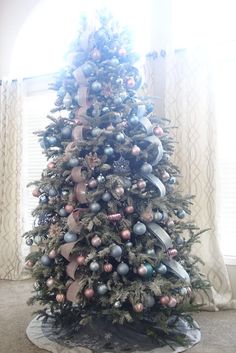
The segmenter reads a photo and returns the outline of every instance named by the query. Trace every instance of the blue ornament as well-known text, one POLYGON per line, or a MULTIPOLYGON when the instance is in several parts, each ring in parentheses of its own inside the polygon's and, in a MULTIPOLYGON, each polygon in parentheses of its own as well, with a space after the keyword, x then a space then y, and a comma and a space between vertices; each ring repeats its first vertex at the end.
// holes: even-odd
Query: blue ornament
POLYGON ((54 136, 48 136, 47 139, 47 141, 51 147, 56 146, 58 141, 56 137, 54 136))
POLYGON ((48 200, 48 197, 44 194, 40 196, 39 199, 39 203, 43 204, 47 204, 48 200))
POLYGON ((79 160, 77 158, 73 157, 68 161, 68 166, 71 168, 75 167, 79 165, 79 160))
POLYGON ((137 125, 139 123, 139 119, 136 115, 132 115, 130 119, 130 123, 134 125, 137 125))
POLYGON ((146 274, 144 276, 145 278, 149 278, 152 277, 154 270, 152 266, 148 263, 145 263, 144 266, 147 270, 146 274))
POLYGON ((77 240, 77 234, 73 233, 69 231, 66 233, 65 233, 64 237, 64 241, 68 243, 73 242, 77 240))
POLYGON ((46 266, 50 266, 52 262, 52 258, 51 260, 50 257, 48 255, 44 254, 41 258, 40 260, 42 265, 46 266))
POLYGON ((62 128, 61 133, 64 138, 68 139, 70 138, 72 133, 72 129, 68 126, 66 126, 62 128))
POLYGON ((163 264, 162 263, 158 264, 158 266, 156 267, 156 271, 160 274, 166 274, 167 270, 167 267, 163 264))
POLYGON ((101 209, 101 205, 97 202, 92 202, 89 206, 89 207, 91 211, 91 212, 96 213, 100 211, 101 209))
POLYGON ((143 222, 138 221, 133 227, 133 230, 136 235, 141 235, 145 234, 146 230, 146 228, 145 224, 141 223, 143 222))
POLYGON ((115 105, 120 105, 122 102, 122 98, 118 96, 116 97, 114 97, 113 101, 115 105))
POLYGON ((153 167, 152 169, 152 165, 146 162, 141 166, 141 170, 142 174, 147 175, 151 174, 153 167))
POLYGON ((177 213, 177 217, 181 219, 182 219, 186 216, 186 212, 185 211, 181 209, 182 210, 178 210, 177 213))
POLYGON ((117 271, 120 275, 124 275, 128 274, 129 270, 129 266, 125 263, 120 263, 117 267, 117 271))
POLYGON ((109 145, 107 145, 104 149, 104 153, 108 156, 110 156, 114 153, 114 149, 109 145))
POLYGON ((108 289, 108 287, 104 284, 102 284, 97 287, 97 291, 99 295, 103 295, 107 293, 108 289))
POLYGON ((172 185, 176 183, 176 178, 172 176, 173 177, 170 177, 167 181, 168 184, 172 185))
POLYGON ((26 241, 26 245, 31 246, 33 244, 33 240, 31 238, 27 238, 26 241))
POLYGON ((111 194, 110 193, 106 191, 102 196, 102 200, 106 202, 109 202, 111 199, 111 194))
POLYGON ((118 245, 113 245, 111 248, 110 252, 110 256, 115 257, 113 258, 117 258, 121 256, 122 252, 122 248, 118 245))
POLYGON ((68 215, 68 214, 64 208, 61 208, 59 211, 59 215, 62 217, 67 217, 68 215))
POLYGON ((48 191, 48 195, 51 197, 55 197, 58 193, 56 189, 54 188, 50 188, 48 191))

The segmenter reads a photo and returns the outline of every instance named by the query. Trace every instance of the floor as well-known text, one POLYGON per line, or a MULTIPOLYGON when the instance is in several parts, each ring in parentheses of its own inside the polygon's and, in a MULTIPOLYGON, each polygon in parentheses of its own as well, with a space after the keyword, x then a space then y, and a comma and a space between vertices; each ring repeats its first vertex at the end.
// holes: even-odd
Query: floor
MULTIPOLYGON (((25 332, 26 328, 32 317, 32 314, 37 308, 27 306, 26 301, 29 296, 32 289, 32 283, 31 279, 26 281, 0 281, 0 353, 45 353, 47 352, 36 347, 27 339, 25 332)), ((202 342, 187 352, 190 353, 236 353, 236 311, 223 311, 214 313, 210 312, 202 312, 195 315, 195 318, 201 326, 202 336, 202 342)))

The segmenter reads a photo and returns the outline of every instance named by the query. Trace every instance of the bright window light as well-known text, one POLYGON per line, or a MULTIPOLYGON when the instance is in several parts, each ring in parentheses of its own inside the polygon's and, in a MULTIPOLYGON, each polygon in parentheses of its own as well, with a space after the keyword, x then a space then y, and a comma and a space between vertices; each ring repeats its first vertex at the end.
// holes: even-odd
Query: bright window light
POLYGON ((63 56, 70 43, 76 35, 80 14, 85 13, 94 22, 93 18, 95 11, 95 3, 97 9, 108 7, 122 25, 126 25, 134 34, 134 48, 141 54, 147 52, 149 43, 148 41, 150 30, 150 0, 137 2, 122 0, 99 0, 95 1, 89 0, 64 0, 60 1, 54 0, 44 0, 35 8, 23 26, 17 38, 13 54, 11 69, 11 77, 25 77, 57 72, 59 68, 64 66, 63 56))

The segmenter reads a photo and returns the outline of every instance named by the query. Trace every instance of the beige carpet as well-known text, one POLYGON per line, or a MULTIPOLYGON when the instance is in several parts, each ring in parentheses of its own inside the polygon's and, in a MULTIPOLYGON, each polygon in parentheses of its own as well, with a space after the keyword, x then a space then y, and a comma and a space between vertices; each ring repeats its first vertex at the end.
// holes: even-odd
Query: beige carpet
MULTIPOLYGON (((47 351, 36 348, 27 338, 25 332, 26 328, 32 317, 32 312, 36 310, 36 307, 28 307, 26 301, 30 294, 32 286, 32 281, 0 281, 0 353, 44 353, 47 351)), ((201 327, 202 335, 202 342, 187 352, 192 353, 236 353, 236 311, 225 311, 223 312, 211 313, 205 312, 194 315, 201 327)))

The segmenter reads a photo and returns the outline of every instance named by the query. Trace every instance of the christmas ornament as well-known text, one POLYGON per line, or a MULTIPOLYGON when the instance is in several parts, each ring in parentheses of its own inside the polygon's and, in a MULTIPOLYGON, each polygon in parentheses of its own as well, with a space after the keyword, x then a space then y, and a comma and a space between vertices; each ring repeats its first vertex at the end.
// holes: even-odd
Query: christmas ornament
POLYGON ((171 177, 167 180, 168 184, 172 185, 176 183, 176 178, 172 176, 173 177, 171 177))
POLYGON ((122 156, 116 161, 114 161, 113 166, 114 173, 118 175, 125 175, 130 173, 129 161, 125 160, 122 156))
POLYGON ((184 288, 180 288, 179 291, 180 295, 182 296, 186 296, 187 294, 187 288, 183 287, 184 288))
POLYGON ((148 263, 145 263, 143 266, 145 267, 147 271, 146 272, 144 275, 144 277, 148 278, 152 277, 154 270, 152 266, 148 263))
POLYGON ((123 180, 123 185, 125 189, 130 189, 132 185, 131 179, 128 177, 123 177, 122 182, 123 180))
POLYGON ((113 66, 118 66, 119 64, 119 60, 115 57, 114 57, 110 60, 110 64, 113 66))
POLYGON ((175 224, 173 220, 168 220, 166 224, 168 228, 173 228, 175 224))
POLYGON ((115 213, 117 214, 111 214, 107 216, 108 220, 113 221, 111 222, 120 221, 122 219, 122 215, 119 213, 115 213))
POLYGON ((176 306, 177 305, 177 301, 174 297, 170 297, 169 300, 168 304, 167 305, 167 306, 172 308, 176 306))
POLYGON ((101 52, 99 50, 95 48, 92 53, 92 56, 93 60, 98 61, 100 60, 101 56, 101 52))
POLYGON ((186 216, 186 212, 183 210, 178 210, 177 213, 177 217, 181 219, 182 219, 186 216))
POLYGON ((103 295, 107 293, 108 289, 106 285, 104 284, 102 284, 97 287, 97 291, 99 295, 103 295))
POLYGON ((119 186, 115 188, 115 192, 118 197, 122 197, 124 195, 125 191, 123 187, 121 186, 119 186))
POLYGON ((110 110, 109 107, 106 106, 102 108, 102 112, 103 114, 107 114, 110 110))
POLYGON ((79 266, 83 266, 85 263, 85 256, 81 255, 79 255, 76 259, 77 262, 79 266))
POLYGON ((121 231, 120 236, 123 240, 129 240, 131 237, 131 233, 129 229, 125 229, 121 231))
POLYGON ((125 263, 120 263, 117 267, 117 271, 120 275, 124 275, 128 274, 129 270, 129 266, 125 263))
POLYGON ((180 246, 183 245, 184 241, 182 237, 178 234, 175 239, 176 244, 180 246))
POLYGON ((85 76, 88 77, 93 75, 96 69, 96 65, 94 63, 90 62, 87 62, 82 66, 82 70, 85 76))
POLYGON ((32 191, 32 195, 35 197, 39 197, 40 195, 40 193, 38 189, 37 188, 32 191))
POLYGON ((120 48, 118 52, 119 56, 123 57, 127 55, 127 53, 126 49, 122 47, 123 48, 120 48))
POLYGON ((116 301, 113 306, 114 308, 119 309, 122 305, 120 301, 116 301))
POLYGON ((94 81, 91 86, 91 88, 93 92, 98 93, 100 90, 101 92, 102 86, 102 84, 98 81, 94 81))
POLYGON ((50 259, 55 259, 57 255, 57 251, 54 249, 52 249, 49 253, 48 255, 50 259))
POLYGON ((98 184, 97 179, 96 181, 93 177, 91 180, 89 180, 88 184, 89 188, 93 189, 97 187, 98 184))
POLYGON ((104 271, 105 272, 110 273, 108 272, 112 272, 113 268, 112 264, 110 263, 105 263, 103 267, 104 271))
POLYGON ((122 102, 122 98, 118 96, 114 97, 113 101, 115 105, 120 105, 122 102))
POLYGON ((98 202, 94 202, 90 204, 89 207, 89 208, 92 213, 97 213, 101 210, 101 206, 98 202))
POLYGON ((63 103, 66 109, 69 109, 72 103, 72 99, 71 95, 67 92, 64 97, 63 99, 63 103))
POLYGON ((114 153, 114 149, 109 145, 107 145, 104 149, 104 153, 108 156, 110 156, 114 153))
POLYGON ((144 307, 142 303, 139 303, 135 304, 133 308, 135 312, 140 313, 144 310, 144 307))
POLYGON ((48 197, 44 194, 42 195, 40 195, 39 199, 39 203, 44 204, 48 203, 48 197))
POLYGON ((67 205, 66 204, 64 208, 65 210, 68 214, 72 212, 73 212, 74 208, 72 205, 68 204, 67 205))
POLYGON ((132 214, 134 211, 134 207, 131 205, 125 207, 125 212, 128 214, 132 214))
POLYGON ((91 242, 92 246, 96 248, 100 246, 101 244, 101 238, 97 235, 95 235, 91 240, 91 242))
POLYGON ((102 174, 98 174, 100 175, 97 177, 97 182, 100 184, 105 182, 105 178, 102 174))
POLYGON ((154 135, 159 136, 157 137, 162 137, 164 134, 163 129, 159 126, 158 126, 154 128, 153 131, 154 135))
POLYGON ((140 218, 141 220, 147 223, 148 223, 152 222, 154 217, 152 209, 148 208, 147 208, 141 213, 140 218))
POLYGON ((177 256, 178 252, 177 249, 172 249, 168 250, 168 255, 172 258, 176 256, 177 256))
POLYGON ((146 162, 141 166, 141 170, 140 168, 142 174, 146 176, 147 175, 151 174, 152 170, 152 165, 146 162))
POLYGON ((133 247, 133 243, 131 242, 127 242, 126 244, 125 242, 125 246, 127 249, 131 249, 133 247))
POLYGON ((50 266, 52 262, 52 260, 50 259, 48 255, 44 254, 40 259, 41 264, 45 266, 50 266))
POLYGON ((49 162, 47 165, 48 169, 54 169, 56 165, 54 162, 49 162))
POLYGON ((132 155, 137 156, 140 154, 141 150, 137 145, 134 145, 132 148, 132 152, 131 150, 132 155))
POLYGON ((132 125, 137 125, 139 123, 139 119, 138 116, 134 115, 132 115, 129 120, 132 125))
POLYGON ((161 178, 163 182, 166 182, 170 177, 169 173, 165 171, 161 174, 161 178))
POLYGON ((84 290, 84 294, 87 299, 91 299, 94 295, 95 294, 93 288, 87 288, 84 290))
POLYGON ((42 243, 42 237, 38 235, 34 236, 34 239, 33 240, 36 245, 38 245, 42 243))
POLYGON ((50 188, 48 191, 48 195, 51 197, 55 197, 58 193, 56 189, 54 188, 50 188))
POLYGON ((103 201, 108 202, 111 200, 111 194, 110 193, 106 191, 102 196, 103 197, 101 197, 103 201))
POLYGON ((137 271, 140 276, 142 277, 146 276, 148 271, 146 267, 142 264, 140 267, 138 267, 137 271))
POLYGON ((99 263, 96 261, 92 261, 89 266, 89 267, 92 272, 97 272, 99 269, 99 263))
POLYGON ((93 128, 91 132, 92 136, 95 137, 99 136, 101 134, 102 130, 100 128, 96 127, 97 128, 93 128))
POLYGON ((138 181, 137 184, 137 188, 141 190, 145 189, 146 187, 146 182, 142 179, 138 181))
POLYGON ((123 142, 125 139, 125 135, 124 134, 120 132, 120 133, 117 134, 115 138, 118 142, 123 142))
POLYGON ((142 223, 138 221, 133 227, 133 230, 136 235, 141 235, 145 234, 146 230, 146 228, 145 224, 142 223))
POLYGON ((56 137, 54 136, 48 136, 47 139, 48 144, 52 147, 57 145, 58 141, 56 137))
POLYGON ((148 249, 147 252, 148 255, 152 256, 156 255, 155 249, 153 247, 152 249, 148 249))
POLYGON ((144 307, 149 308, 153 307, 155 304, 155 298, 152 296, 147 294, 147 295, 144 296, 144 307))
POLYGON ((62 196, 64 197, 68 196, 69 192, 68 190, 62 190, 61 193, 62 196))
POLYGON ((115 258, 117 258, 121 256, 122 252, 122 248, 118 245, 113 245, 110 250, 110 256, 111 256, 115 258))
POLYGON ((25 267, 30 268, 32 268, 34 264, 31 260, 27 260, 25 264, 25 267))
POLYGON ((72 134, 72 129, 68 126, 64 126, 66 127, 63 127, 61 131, 62 137, 66 139, 70 139, 70 138, 72 134))
POLYGON ((58 213, 60 213, 58 214, 62 217, 67 217, 68 215, 68 214, 64 208, 61 208, 58 213))
POLYGON ((57 294, 56 297, 56 301, 59 303, 63 303, 65 300, 65 295, 61 293, 59 294, 57 294))
POLYGON ((162 274, 166 274, 167 270, 167 268, 164 264, 160 263, 156 268, 156 270, 158 273, 164 275, 162 274))
POLYGON ((132 77, 130 77, 127 81, 126 83, 128 88, 134 88, 136 83, 135 82, 134 78, 132 77))
POLYGON ((160 212, 158 211, 154 213, 154 221, 157 222, 161 221, 163 217, 163 214, 160 212))
POLYGON ((160 304, 164 305, 168 305, 168 304, 170 300, 170 298, 169 297, 165 295, 166 296, 161 296, 159 300, 160 302, 160 304))
POLYGON ((75 157, 73 157, 68 161, 67 165, 68 163, 68 167, 72 168, 78 166, 79 164, 79 160, 75 157))
POLYGON ((48 288, 49 286, 49 288, 54 286, 55 282, 55 280, 51 277, 47 279, 46 284, 48 288))
POLYGON ((31 238, 27 238, 26 241, 26 245, 31 246, 33 244, 33 240, 31 238))
POLYGON ((71 242, 75 242, 77 239, 77 234, 70 232, 66 232, 64 236, 64 241, 68 243, 71 242))

